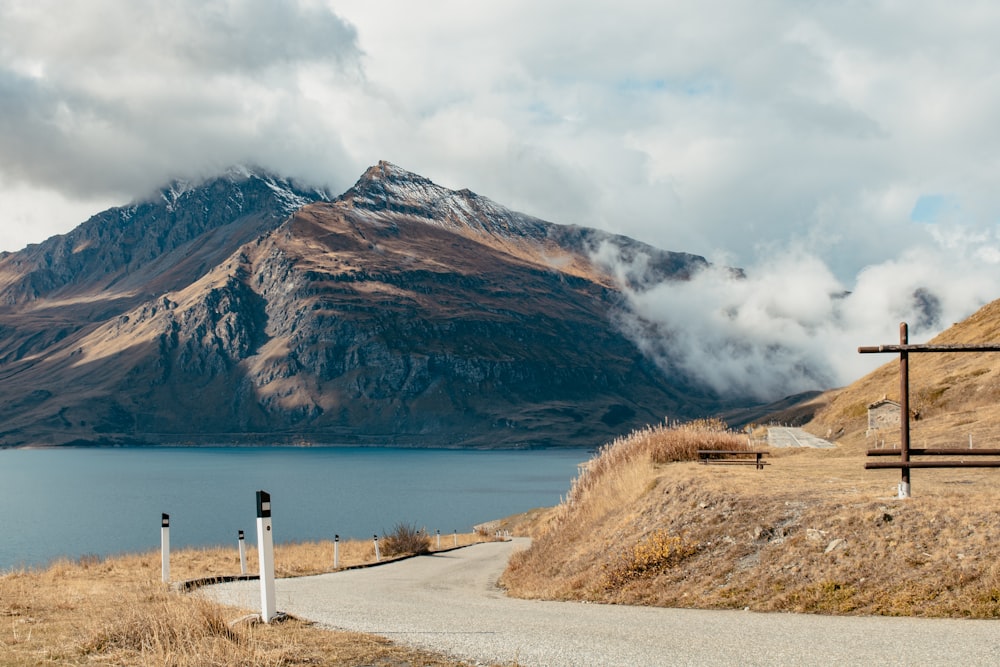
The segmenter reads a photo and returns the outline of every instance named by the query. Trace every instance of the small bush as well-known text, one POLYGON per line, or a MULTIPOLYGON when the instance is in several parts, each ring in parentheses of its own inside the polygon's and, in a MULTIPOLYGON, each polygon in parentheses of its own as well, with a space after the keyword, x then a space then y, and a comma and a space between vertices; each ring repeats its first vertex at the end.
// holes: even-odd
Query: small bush
POLYGON ((380 544, 380 549, 383 555, 389 557, 398 555, 419 554, 430 553, 430 537, 422 530, 411 524, 397 523, 391 533, 386 534, 380 544))
POLYGON ((697 544, 691 543, 680 536, 672 535, 666 530, 658 530, 622 553, 617 560, 605 567, 604 580, 605 588, 616 589, 635 579, 656 575, 676 565, 697 551, 697 544))

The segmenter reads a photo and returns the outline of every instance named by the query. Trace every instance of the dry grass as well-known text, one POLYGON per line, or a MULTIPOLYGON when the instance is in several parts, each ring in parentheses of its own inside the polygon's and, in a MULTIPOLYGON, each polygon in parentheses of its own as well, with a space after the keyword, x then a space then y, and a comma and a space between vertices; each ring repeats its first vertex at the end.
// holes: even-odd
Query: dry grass
POLYGON ((590 491, 607 476, 620 474, 633 463, 649 461, 656 463, 697 460, 697 450, 705 449, 751 450, 746 437, 730 431, 723 422, 716 420, 697 420, 692 422, 648 426, 616 439, 600 448, 595 456, 585 465, 581 474, 574 480, 567 498, 566 506, 571 506, 590 491))
MULTIPOLYGON (((0 661, 4 665, 155 665, 159 666, 316 665, 453 665, 464 664, 442 656, 401 647, 375 636, 320 630, 294 618, 281 624, 230 624, 250 611, 224 607, 197 597, 174 593, 161 583, 160 552, 103 559, 89 556, 78 561, 61 560, 42 570, 19 570, 0 575, 0 661)), ((176 580, 240 573, 237 549, 182 549, 171 555, 171 576, 176 580)), ((278 577, 331 571, 333 543, 276 544, 275 567, 278 577)), ((373 543, 365 541, 340 542, 340 562, 343 567, 372 561, 374 556, 373 543)), ((460 543, 467 544, 481 540, 476 534, 461 535, 460 543)), ((249 571, 256 571, 256 554, 248 548, 249 571)), ((451 536, 442 547, 452 546, 451 536)))
POLYGON ((993 509, 1000 500, 994 472, 983 470, 913 471, 913 498, 904 501, 894 498, 899 471, 865 471, 862 448, 773 451, 772 465, 760 472, 752 466, 703 466, 689 462, 657 464, 648 453, 649 448, 624 439, 614 445, 624 452, 602 451, 598 457, 615 464, 597 464, 583 473, 568 501, 531 521, 536 539, 531 548, 514 556, 501 582, 514 595, 532 598, 579 599, 605 602, 705 608, 744 608, 774 611, 1000 618, 1000 520, 993 509), (647 454, 623 454, 631 448, 647 454))

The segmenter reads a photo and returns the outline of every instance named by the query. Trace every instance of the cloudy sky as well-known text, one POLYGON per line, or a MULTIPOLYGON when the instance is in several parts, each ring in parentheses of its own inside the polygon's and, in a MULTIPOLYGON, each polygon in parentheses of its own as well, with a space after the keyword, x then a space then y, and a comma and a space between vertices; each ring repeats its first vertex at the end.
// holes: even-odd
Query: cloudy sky
POLYGON ((1000 67, 1000 5, 993 2, 737 0, 686 2, 663 0, 372 2, 368 0, 0 0, 0 250, 14 250, 70 229, 98 211, 145 196, 172 178, 207 176, 235 163, 252 163, 341 192, 367 167, 383 158, 449 187, 471 189, 515 209, 555 222, 594 226, 746 269, 749 279, 738 286, 708 273, 685 290, 652 289, 632 296, 635 312, 674 331, 679 316, 696 324, 688 363, 751 356, 736 376, 719 370, 719 386, 767 386, 767 395, 820 382, 843 382, 873 363, 855 354, 856 346, 895 341, 899 320, 920 321, 916 333, 927 337, 1000 294, 1000 67), (761 379, 782 346, 789 373, 761 379), (817 360, 802 374, 803 359, 817 360))

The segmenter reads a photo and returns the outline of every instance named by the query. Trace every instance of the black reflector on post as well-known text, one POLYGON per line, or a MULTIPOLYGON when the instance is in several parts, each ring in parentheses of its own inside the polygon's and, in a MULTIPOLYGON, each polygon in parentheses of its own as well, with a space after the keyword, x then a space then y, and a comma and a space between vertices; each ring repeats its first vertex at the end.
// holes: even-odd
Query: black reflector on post
POLYGON ((257 518, 266 518, 271 517, 271 509, 270 494, 262 490, 257 492, 256 496, 257 498, 257 518))

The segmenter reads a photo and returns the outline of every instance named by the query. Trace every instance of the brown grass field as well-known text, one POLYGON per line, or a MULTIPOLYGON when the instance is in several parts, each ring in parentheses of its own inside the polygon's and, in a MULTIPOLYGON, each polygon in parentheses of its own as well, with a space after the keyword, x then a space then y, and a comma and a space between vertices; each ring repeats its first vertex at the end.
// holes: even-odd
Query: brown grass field
MULTIPOLYGON (((268 666, 329 665, 441 666, 466 664, 432 653, 408 649, 374 636, 318 629, 296 618, 273 624, 232 623, 242 616, 261 611, 231 609, 191 595, 175 592, 161 582, 160 552, 58 562, 42 570, 21 570, 0 574, 0 664, 6 666, 53 665, 145 665, 184 667, 254 665, 268 666)), ((171 579, 177 582, 209 576, 240 574, 237 549, 181 549, 171 553, 171 579)), ((275 545, 275 569, 277 577, 313 574, 332 570, 333 542, 275 545)), ((373 562, 373 544, 367 541, 341 541, 340 567, 373 562)), ((248 548, 248 572, 254 573, 258 566, 254 549, 248 548)), ((482 540, 479 534, 458 535, 463 546, 482 540)), ((452 546, 454 536, 449 536, 441 548, 452 546)))

